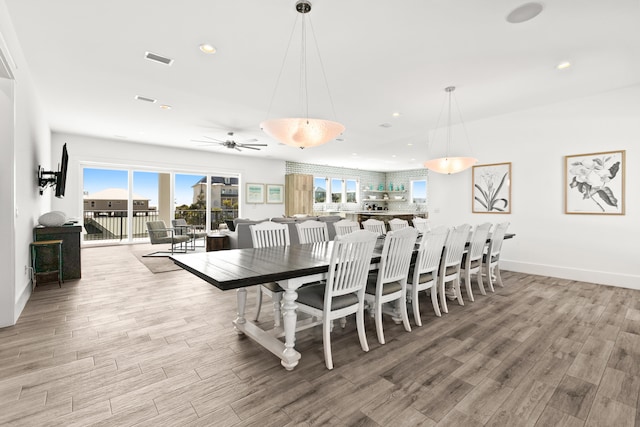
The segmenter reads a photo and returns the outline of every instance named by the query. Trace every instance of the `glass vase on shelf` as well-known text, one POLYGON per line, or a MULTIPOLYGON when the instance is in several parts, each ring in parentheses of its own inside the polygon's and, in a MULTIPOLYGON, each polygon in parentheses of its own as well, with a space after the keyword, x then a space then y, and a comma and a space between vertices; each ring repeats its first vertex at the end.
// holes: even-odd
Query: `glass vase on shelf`
POLYGON ((393 188, 393 184, 391 181, 389 184, 389 191, 393 191, 394 187, 393 188))

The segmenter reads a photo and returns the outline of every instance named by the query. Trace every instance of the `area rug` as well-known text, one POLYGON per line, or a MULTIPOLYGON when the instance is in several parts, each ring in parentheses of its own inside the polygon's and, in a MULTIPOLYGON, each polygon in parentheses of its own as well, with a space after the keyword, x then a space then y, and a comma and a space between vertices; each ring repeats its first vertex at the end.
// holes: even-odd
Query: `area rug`
POLYGON ((177 265, 167 256, 162 256, 144 257, 144 255, 154 251, 152 250, 148 250, 146 251, 134 251, 133 253, 138 260, 144 265, 153 273, 161 273, 179 270, 182 268, 177 265))

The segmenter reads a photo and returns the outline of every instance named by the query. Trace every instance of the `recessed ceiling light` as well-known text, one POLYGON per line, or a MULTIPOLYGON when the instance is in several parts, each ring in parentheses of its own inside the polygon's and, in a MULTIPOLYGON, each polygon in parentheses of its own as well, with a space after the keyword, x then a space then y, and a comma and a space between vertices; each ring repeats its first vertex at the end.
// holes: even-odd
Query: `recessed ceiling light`
POLYGON ((390 157, 394 158, 396 157, 396 156, 395 154, 390 157))
POLYGON ((392 113, 393 118, 394 117, 398 117, 401 116, 401 113, 397 112, 396 112, 392 113))
POLYGON ((201 51, 207 54, 212 54, 216 53, 216 49, 213 45, 204 43, 206 44, 200 44, 199 48, 201 51))
POLYGON ((407 146, 413 146, 413 144, 412 143, 408 143, 407 146))
POLYGON ((555 67, 559 70, 563 70, 571 67, 571 63, 568 61, 564 61, 560 63, 555 67))
POLYGON ((509 13, 506 18, 507 22, 512 23, 522 23, 530 20, 536 17, 543 9, 542 4, 534 2, 526 3, 516 8, 509 13))
POLYGON ((352 156, 357 156, 357 153, 352 153, 352 156))
POLYGON ((410 161, 415 161, 416 159, 415 158, 411 158, 410 161))
POLYGON ((160 105, 160 108, 164 110, 170 110, 172 107, 170 105, 162 104, 164 105, 160 105))

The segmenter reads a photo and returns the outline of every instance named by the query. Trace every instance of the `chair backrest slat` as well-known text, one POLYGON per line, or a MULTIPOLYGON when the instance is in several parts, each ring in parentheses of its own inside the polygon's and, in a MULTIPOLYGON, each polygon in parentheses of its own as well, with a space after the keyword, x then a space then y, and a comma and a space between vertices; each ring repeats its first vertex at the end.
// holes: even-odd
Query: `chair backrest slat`
POLYGON ((295 224, 300 244, 312 243, 325 241, 329 241, 329 235, 327 225, 328 223, 314 220, 309 220, 301 223, 297 223, 295 224))
POLYGON ((258 248, 280 246, 288 246, 290 242, 288 226, 285 224, 281 224, 267 221, 257 224, 253 224, 249 226, 251 233, 252 242, 254 248, 258 248))
POLYGON ((409 225, 408 221, 403 219, 398 218, 394 218, 388 221, 389 225, 391 231, 395 231, 408 227, 409 225))
POLYGON ((378 220, 370 218, 362 222, 362 225, 365 230, 371 231, 377 233, 379 234, 377 235, 385 235, 386 233, 385 225, 383 221, 378 220))
POLYGON ((377 237, 375 233, 364 230, 360 230, 343 236, 339 236, 334 243, 329 269, 329 273, 327 281, 327 290, 325 300, 325 304, 334 296, 343 295, 363 290, 366 284, 370 264, 377 237))
POLYGON ((496 225, 493 233, 492 233, 488 251, 491 257, 498 256, 501 251, 501 247, 507 230, 510 224, 509 222, 504 222, 496 225))
POLYGON ((390 231, 385 237, 378 277, 378 283, 386 283, 407 278, 412 254, 415 246, 418 233, 413 227, 408 227, 394 231, 390 231))
POLYGON ((344 219, 334 223, 334 228, 336 232, 336 237, 351 233, 360 229, 360 227, 358 223, 354 221, 344 219))
POLYGON ((429 220, 425 218, 418 217, 414 217, 412 220, 413 227, 417 229, 419 232, 424 233, 429 231, 430 229, 429 220))
POLYGON ((456 226, 450 234, 447 242, 445 246, 444 265, 445 268, 455 266, 459 267, 461 262, 465 247, 468 240, 471 227, 469 224, 465 224, 458 226, 456 226))
POLYGON ((421 275, 427 273, 433 273, 434 278, 437 276, 444 247, 450 232, 448 228, 441 226, 423 234, 418 251, 414 270, 414 274, 421 275))
POLYGON ((492 224, 490 223, 486 223, 476 226, 474 231, 469 244, 468 257, 470 262, 482 258, 486 244, 487 240, 492 224))

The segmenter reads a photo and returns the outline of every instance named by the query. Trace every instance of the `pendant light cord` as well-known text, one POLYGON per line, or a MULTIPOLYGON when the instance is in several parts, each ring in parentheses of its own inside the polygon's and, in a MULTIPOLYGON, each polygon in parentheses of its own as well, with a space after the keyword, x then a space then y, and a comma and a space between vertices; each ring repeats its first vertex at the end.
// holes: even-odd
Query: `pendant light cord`
POLYGON ((319 60, 324 83, 325 83, 325 87, 327 91, 331 107, 334 121, 337 121, 337 116, 333 100, 330 89, 329 90, 328 80, 326 75, 324 66, 322 58, 315 33, 315 31, 311 20, 309 17, 309 22, 311 29, 311 33, 312 33, 316 50, 319 60))
POLYGON ((455 98, 455 102, 458 113, 463 130, 465 134, 466 141, 469 148, 471 157, 475 157, 472 146, 471 146, 466 126, 464 121, 462 115, 461 111, 459 107, 459 103, 457 102, 457 98, 455 98))
POLYGON ((289 53, 290 48, 293 37, 297 23, 297 16, 292 28, 286 50, 281 65, 276 81, 275 87, 274 88, 267 111, 266 118, 264 119, 268 119, 279 85, 287 58, 289 53))

